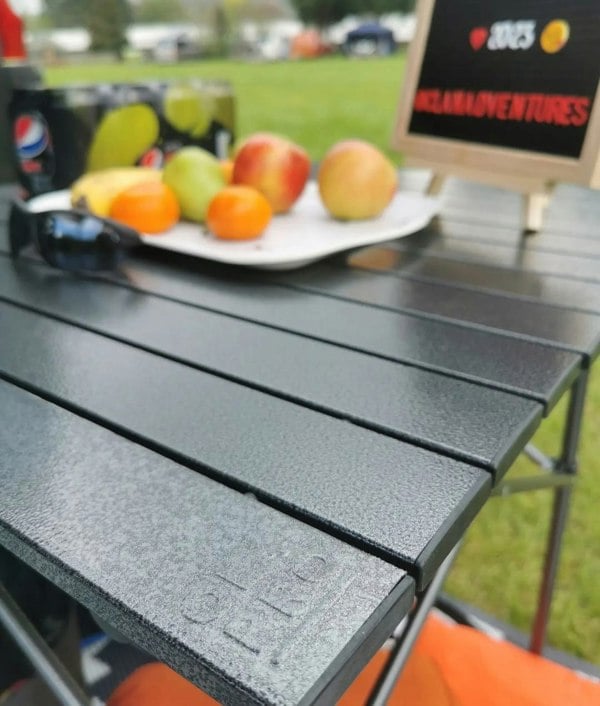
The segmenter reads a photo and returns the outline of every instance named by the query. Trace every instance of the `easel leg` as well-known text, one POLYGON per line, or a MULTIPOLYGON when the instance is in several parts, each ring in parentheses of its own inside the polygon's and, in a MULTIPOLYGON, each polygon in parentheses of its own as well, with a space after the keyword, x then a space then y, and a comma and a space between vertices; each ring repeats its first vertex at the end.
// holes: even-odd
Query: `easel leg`
POLYGON ((552 186, 548 186, 545 190, 538 192, 527 193, 523 195, 523 214, 522 218, 525 232, 530 233, 537 232, 542 228, 545 211, 549 203, 553 188, 552 186))
POLYGON ((426 190, 426 194, 432 196, 437 196, 440 192, 442 188, 446 178, 444 175, 438 173, 434 173, 431 178, 426 190))
MULTIPOLYGON (((559 562, 562 540, 567 520, 571 496, 571 487, 560 487, 555 491, 553 511, 542 580, 538 601, 538 605, 531 633, 530 651, 541 655, 545 641, 552 599, 559 562)), ((573 385, 565 427, 561 456, 557 465, 557 472, 574 476, 577 471, 577 451, 581 430, 581 426, 587 386, 588 371, 583 371, 573 385)))

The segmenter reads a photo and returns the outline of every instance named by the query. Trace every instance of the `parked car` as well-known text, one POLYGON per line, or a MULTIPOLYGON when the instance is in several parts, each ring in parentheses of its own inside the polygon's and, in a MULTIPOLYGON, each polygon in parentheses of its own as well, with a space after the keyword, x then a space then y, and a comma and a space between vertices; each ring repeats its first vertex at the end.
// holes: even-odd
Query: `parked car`
POLYGON ((162 63, 175 63, 186 60, 197 59, 202 56, 202 50, 199 43, 184 35, 169 37, 159 40, 152 52, 152 56, 155 61, 162 63))
POLYGON ((378 23, 374 22, 369 22, 361 25, 347 34, 343 47, 344 53, 351 56, 361 56, 388 55, 393 53, 397 47, 393 32, 389 29, 378 23))

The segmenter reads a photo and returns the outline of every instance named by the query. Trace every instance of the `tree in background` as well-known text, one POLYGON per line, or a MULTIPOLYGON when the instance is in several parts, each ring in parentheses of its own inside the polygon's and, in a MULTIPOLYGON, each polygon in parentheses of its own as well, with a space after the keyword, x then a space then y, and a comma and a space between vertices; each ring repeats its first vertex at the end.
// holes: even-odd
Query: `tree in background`
POLYGON ((131 18, 130 8, 126 0, 87 0, 89 7, 85 23, 91 37, 91 47, 93 51, 106 51, 115 52, 120 59, 127 43, 126 30, 131 18))
POLYGON ((264 22, 270 20, 296 17, 296 12, 293 0, 202 0, 180 0, 186 14, 190 20, 200 25, 212 27, 215 38, 215 52, 222 55, 228 54, 234 48, 239 38, 239 25, 245 21, 264 22))
POLYGON ((314 24, 320 27, 325 27, 341 20, 348 15, 378 15, 397 12, 404 13, 413 12, 415 5, 415 0, 292 0, 292 3, 301 19, 308 24, 314 24))
POLYGON ((357 8, 355 11, 358 14, 370 13, 380 15, 390 13, 398 13, 407 14, 413 12, 416 4, 416 0, 364 0, 355 4, 365 8, 361 10, 357 8))
POLYGON ((88 20, 90 5, 90 0, 45 0, 45 8, 47 17, 51 25, 55 27, 79 27, 86 26, 88 20))
POLYGON ((132 5, 133 21, 141 23, 165 23, 185 21, 188 17, 180 2, 176 0, 140 0, 132 5))
POLYGON ((325 27, 342 19, 349 14, 353 14, 353 5, 356 3, 352 0, 292 0, 301 20, 306 23, 310 24, 314 24, 320 27, 325 27))

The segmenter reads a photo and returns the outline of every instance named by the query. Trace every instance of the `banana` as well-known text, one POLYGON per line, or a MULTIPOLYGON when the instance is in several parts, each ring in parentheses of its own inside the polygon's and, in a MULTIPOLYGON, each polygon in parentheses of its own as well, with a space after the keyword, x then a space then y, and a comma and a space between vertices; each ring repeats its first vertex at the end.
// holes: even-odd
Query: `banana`
POLYGON ((109 216, 113 200, 125 189, 140 183, 160 181, 162 177, 162 170, 142 167, 129 167, 125 168, 113 168, 85 174, 72 184, 70 192, 72 207, 82 208, 102 217, 109 216))

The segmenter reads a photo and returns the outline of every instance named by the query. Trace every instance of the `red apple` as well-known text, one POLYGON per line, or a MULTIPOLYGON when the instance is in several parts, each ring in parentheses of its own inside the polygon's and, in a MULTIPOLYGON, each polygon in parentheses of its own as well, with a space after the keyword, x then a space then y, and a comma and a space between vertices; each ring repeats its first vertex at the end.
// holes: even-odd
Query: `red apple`
POLYGON ((308 154, 302 147, 283 137, 269 133, 256 133, 245 140, 236 153, 234 159, 232 183, 252 186, 261 192, 270 203, 274 213, 283 213, 289 210, 302 193, 310 172, 310 159, 308 154))
POLYGON ((397 171, 392 163, 379 149, 367 142, 360 140, 345 140, 335 144, 326 154, 320 166, 318 174, 318 183, 321 199, 325 207, 333 217, 344 220, 357 220, 377 217, 389 205, 397 189, 398 183, 397 171))

